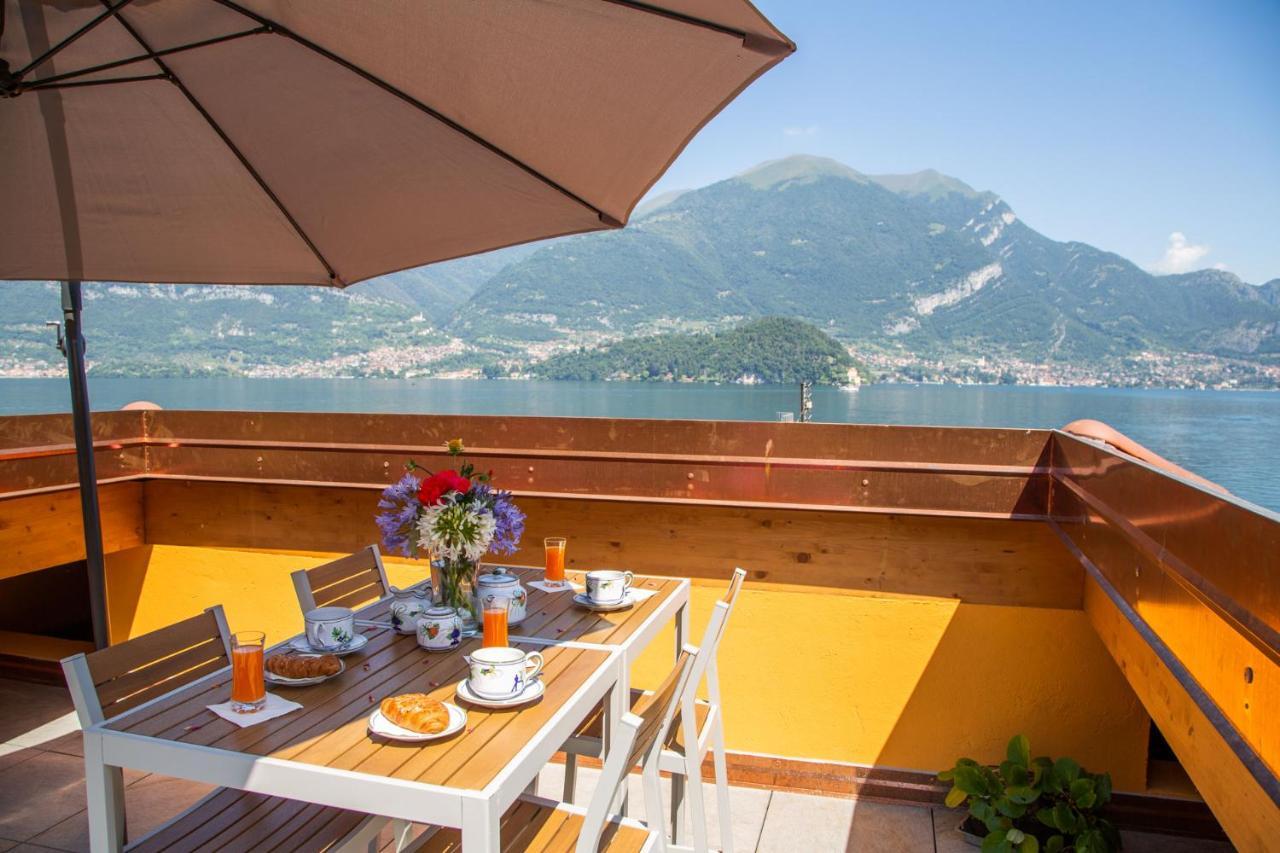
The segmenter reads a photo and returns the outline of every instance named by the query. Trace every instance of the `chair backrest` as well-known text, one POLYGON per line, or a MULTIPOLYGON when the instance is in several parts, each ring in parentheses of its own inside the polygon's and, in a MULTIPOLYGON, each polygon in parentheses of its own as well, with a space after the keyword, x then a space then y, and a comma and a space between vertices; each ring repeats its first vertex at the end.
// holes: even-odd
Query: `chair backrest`
POLYGON ((295 571, 291 574, 300 608, 304 614, 317 607, 336 606, 355 608, 361 605, 390 595, 390 589, 377 545, 371 545, 352 554, 313 568, 295 571))
POLYGON ((691 704, 705 674, 708 681, 709 697, 713 703, 718 704, 720 700, 717 666, 718 647, 723 637, 729 618, 738 598, 747 574, 743 568, 736 567, 725 595, 715 604, 700 647, 703 652, 698 661, 693 672, 687 698, 691 704))
POLYGON ((646 695, 621 718, 616 742, 611 745, 599 781, 588 806, 576 847, 576 853, 594 853, 600 848, 600 840, 606 829, 611 807, 631 768, 638 762, 644 765, 645 772, 653 776, 652 782, 656 785, 658 770, 656 758, 677 710, 679 700, 685 689, 700 653, 698 648, 685 645, 673 669, 654 692, 646 695))
POLYGON ((70 656, 61 662, 82 727, 110 719, 143 703, 177 689, 228 665, 230 661, 230 635, 222 608, 218 605, 186 620, 95 652, 70 656))

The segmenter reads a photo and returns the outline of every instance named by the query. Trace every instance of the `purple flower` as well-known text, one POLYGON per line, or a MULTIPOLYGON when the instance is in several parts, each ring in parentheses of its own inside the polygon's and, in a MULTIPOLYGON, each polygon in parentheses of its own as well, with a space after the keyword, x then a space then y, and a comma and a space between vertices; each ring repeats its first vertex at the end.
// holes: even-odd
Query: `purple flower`
POLYGON ((399 481, 384 490, 377 507, 382 511, 376 517, 376 522, 381 532, 384 547, 388 553, 413 556, 414 544, 412 539, 421 506, 418 496, 421 481, 411 473, 406 473, 399 481))
POLYGON ((472 490, 472 495, 477 502, 489 505, 495 520, 495 533, 489 550, 497 554, 511 554, 517 551, 520 539, 524 531, 525 515, 516 505, 510 492, 495 490, 486 483, 477 483, 472 490))

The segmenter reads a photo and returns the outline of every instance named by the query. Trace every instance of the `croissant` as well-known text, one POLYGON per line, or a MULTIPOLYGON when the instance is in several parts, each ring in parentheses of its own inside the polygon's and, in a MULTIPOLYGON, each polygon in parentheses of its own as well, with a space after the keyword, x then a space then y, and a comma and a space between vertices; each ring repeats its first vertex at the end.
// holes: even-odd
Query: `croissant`
POLYGON ((385 718, 396 725, 414 732, 425 734, 435 734, 444 730, 449 725, 449 713, 443 704, 425 694, 416 693, 385 698, 380 705, 381 712, 385 718))
POLYGON ((268 658, 265 663, 265 668, 270 672, 281 677, 298 679, 332 675, 340 672, 341 664, 336 655, 328 654, 317 656, 309 656, 289 654, 278 654, 268 658))

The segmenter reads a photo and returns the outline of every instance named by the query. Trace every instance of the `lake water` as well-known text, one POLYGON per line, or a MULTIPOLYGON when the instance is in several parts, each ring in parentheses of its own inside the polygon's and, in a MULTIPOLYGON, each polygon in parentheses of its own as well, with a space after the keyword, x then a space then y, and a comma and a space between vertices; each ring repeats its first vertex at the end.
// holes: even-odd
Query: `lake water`
MULTIPOLYGON (((1273 510, 1280 510, 1280 393, 991 386, 935 386, 871 385, 853 393, 820 387, 814 394, 814 420, 832 422, 966 426, 1055 428, 1080 418, 1093 418, 1107 423, 1164 456, 1230 489, 1235 495, 1273 510)), ((776 420, 778 412, 798 410, 798 389, 787 386, 719 386, 680 384, 522 381, 255 379, 92 379, 90 393, 94 409, 114 409, 133 400, 147 399, 167 408, 240 410, 435 413, 776 420)), ((51 379, 0 379, 0 415, 69 411, 66 381, 51 379)))

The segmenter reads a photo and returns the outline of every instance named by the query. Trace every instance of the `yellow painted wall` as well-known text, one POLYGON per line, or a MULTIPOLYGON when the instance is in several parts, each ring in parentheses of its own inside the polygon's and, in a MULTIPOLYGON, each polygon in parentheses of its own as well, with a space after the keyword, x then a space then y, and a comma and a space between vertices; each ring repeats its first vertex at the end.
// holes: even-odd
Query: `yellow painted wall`
MULTIPOLYGON (((923 770, 938 770, 962 754, 991 763, 1001 758, 1008 738, 1019 731, 1028 735, 1037 754, 1071 755, 1089 769, 1111 771, 1118 790, 1144 790, 1148 718, 1080 610, 961 604, 957 600, 861 593, 780 591, 749 582, 733 615, 720 657, 728 745, 731 750, 923 770)), ((232 629, 264 629, 272 642, 301 631, 301 620, 288 573, 324 562, 334 555, 270 553, 154 545, 110 555, 108 565, 113 637, 137 636, 222 602, 232 629)), ((674 638, 668 633, 636 664, 635 683, 642 686, 655 685, 671 661, 674 638)), ((695 585, 692 642, 697 642, 720 587, 695 585)), ((422 578, 422 564, 387 563, 391 582, 400 586, 422 578)))

